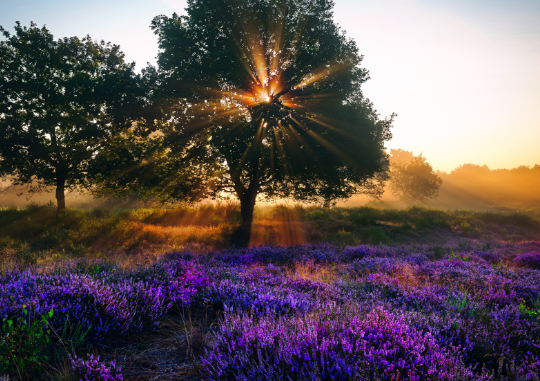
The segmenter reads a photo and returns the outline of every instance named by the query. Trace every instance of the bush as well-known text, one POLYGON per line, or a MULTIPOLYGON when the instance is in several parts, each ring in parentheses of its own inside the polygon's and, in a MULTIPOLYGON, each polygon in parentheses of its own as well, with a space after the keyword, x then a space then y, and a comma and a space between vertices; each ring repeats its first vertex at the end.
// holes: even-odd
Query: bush
POLYGON ((308 216, 308 220, 326 220, 330 218, 330 214, 327 210, 317 209, 315 210, 313 210, 308 216))
POLYGON ((106 364, 99 361, 99 356, 95 357, 91 354, 88 360, 84 360, 75 356, 68 355, 76 380, 109 381, 118 381, 123 380, 123 376, 120 373, 120 368, 117 368, 114 362, 106 364))
POLYGON ((30 315, 25 307, 22 316, 10 318, 3 318, 1 327, 0 350, 0 374, 6 373, 12 375, 17 376, 21 379, 30 379, 31 377, 42 373, 42 368, 45 362, 50 359, 44 354, 44 350, 49 342, 49 337, 50 333, 49 322, 53 315, 53 309, 37 319, 30 315))
POLYGON ((540 270, 540 252, 532 252, 530 253, 525 253, 521 254, 515 258, 515 262, 520 266, 538 270, 540 270))
POLYGON ((391 241, 387 234, 381 229, 373 226, 369 226, 361 230, 361 235, 362 239, 365 243, 376 244, 387 244, 391 241))
POLYGON ((318 314, 277 319, 273 316, 254 318, 248 315, 227 316, 220 333, 213 346, 202 359, 205 376, 210 380, 339 380, 361 379, 380 380, 416 380, 420 379, 459 380, 473 379, 472 372, 460 363, 458 349, 440 347, 432 337, 410 327, 384 310, 377 309, 365 316, 346 308, 330 310, 318 314))

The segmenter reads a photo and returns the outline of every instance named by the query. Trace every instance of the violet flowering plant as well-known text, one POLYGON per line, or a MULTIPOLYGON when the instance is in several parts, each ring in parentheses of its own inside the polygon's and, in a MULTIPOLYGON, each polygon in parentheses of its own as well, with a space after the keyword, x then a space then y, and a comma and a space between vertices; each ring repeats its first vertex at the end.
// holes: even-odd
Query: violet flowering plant
POLYGON ((195 294, 206 287, 207 278, 193 263, 185 262, 172 261, 136 271, 118 271, 107 274, 90 274, 65 271, 50 273, 35 272, 31 269, 24 271, 14 271, 5 275, 0 284, 0 316, 6 317, 19 315, 24 304, 38 313, 43 313, 51 309, 56 311, 55 319, 52 323, 59 327, 63 326, 63 319, 69 318, 84 328, 91 328, 90 336, 97 340, 112 334, 125 334, 129 331, 139 331, 145 328, 156 328, 159 323, 159 318, 171 309, 173 305, 186 306, 194 301, 195 294))
POLYGON ((306 315, 297 315, 293 317, 277 318, 270 316, 255 316, 248 314, 227 314, 220 333, 212 347, 203 357, 203 368, 209 380, 342 380, 359 379, 382 380, 417 380, 421 379, 456 380, 470 380, 477 379, 470 368, 461 362, 462 350, 458 347, 441 347, 432 336, 409 326, 400 318, 383 309, 376 309, 366 314, 361 313, 353 306, 348 305, 306 315))
POLYGON ((107 363, 101 362, 99 356, 90 355, 88 359, 86 360, 68 354, 68 358, 71 364, 71 369, 76 378, 82 381, 119 381, 123 380, 123 376, 121 374, 121 369, 116 366, 114 361, 107 363))
POLYGON ((535 251, 537 252, 531 252, 519 254, 515 259, 516 263, 521 266, 526 267, 533 269, 540 270, 540 251, 535 251))
MULTIPOLYGON (((218 316, 226 310, 202 359, 202 376, 208 379, 322 380, 329 379, 409 380, 455 379, 534 380, 540 361, 540 321, 535 314, 540 305, 540 272, 527 262, 514 260, 514 247, 495 248, 488 251, 437 251, 437 255, 429 248, 371 246, 339 247, 328 245, 303 245, 292 247, 265 246, 247 249, 230 249, 206 254, 172 253, 155 262, 131 268, 103 262, 79 260, 46 267, 35 266, 23 271, 13 270, 0 277, 0 317, 10 318, 19 316, 24 306, 38 315, 55 309, 50 325, 57 330, 68 320, 88 331, 88 339, 97 342, 111 336, 158 328, 163 315, 182 309, 202 307, 218 316), (505 265, 493 266, 494 260, 505 265)), ((533 248, 517 258, 533 258, 538 249, 533 248)))

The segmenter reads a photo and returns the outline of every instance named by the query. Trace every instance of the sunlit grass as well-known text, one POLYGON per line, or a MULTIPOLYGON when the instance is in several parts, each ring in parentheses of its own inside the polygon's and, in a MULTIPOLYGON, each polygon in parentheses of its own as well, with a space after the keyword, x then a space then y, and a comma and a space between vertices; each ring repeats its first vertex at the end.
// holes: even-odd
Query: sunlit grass
MULTIPOLYGON (((111 210, 97 209, 90 210, 68 209, 58 214, 54 207, 32 205, 26 208, 0 208, 0 256, 2 268, 9 269, 19 263, 34 263, 48 258, 105 257, 112 252, 129 254, 146 252, 156 256, 188 247, 196 251, 218 250, 237 244, 234 240, 234 232, 241 224, 239 205, 232 204, 209 204, 193 207, 181 206, 166 208, 116 209, 111 210)), ((257 207, 249 241, 250 247, 266 244, 289 245, 324 242, 340 245, 376 244, 399 244, 415 242, 421 237, 433 234, 461 237, 478 240, 494 240, 513 242, 538 239, 540 222, 532 211, 500 213, 466 211, 462 210, 448 211, 415 207, 404 209, 380 209, 368 207, 342 208, 332 208, 276 205, 257 207)))

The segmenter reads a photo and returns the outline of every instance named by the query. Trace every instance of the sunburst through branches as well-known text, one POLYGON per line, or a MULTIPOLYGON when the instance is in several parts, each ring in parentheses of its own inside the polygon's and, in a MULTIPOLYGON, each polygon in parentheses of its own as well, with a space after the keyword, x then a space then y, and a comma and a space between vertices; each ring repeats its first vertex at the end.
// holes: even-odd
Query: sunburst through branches
POLYGON ((332 1, 325 0, 191 0, 187 9, 187 16, 159 17, 154 20, 153 27, 160 40, 158 88, 155 93, 162 110, 161 119, 166 121, 165 133, 169 138, 171 156, 204 179, 197 184, 205 185, 200 194, 209 195, 232 191, 240 201, 244 223, 250 223, 253 217, 253 208, 257 197, 275 198, 286 197, 302 201, 328 201, 345 198, 360 192, 376 194, 380 189, 380 180, 387 161, 383 142, 391 137, 389 131, 392 119, 380 120, 369 101, 362 96, 360 86, 368 77, 367 71, 360 67, 361 59, 354 41, 347 39, 332 19, 332 1))

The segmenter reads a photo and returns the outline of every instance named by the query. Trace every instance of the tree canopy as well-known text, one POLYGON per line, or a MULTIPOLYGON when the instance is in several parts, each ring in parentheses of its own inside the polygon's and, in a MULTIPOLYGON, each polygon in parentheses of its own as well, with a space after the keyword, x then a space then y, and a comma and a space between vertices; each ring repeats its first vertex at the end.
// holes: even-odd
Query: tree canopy
POLYGON ((186 16, 157 16, 151 25, 159 39, 158 77, 154 101, 163 124, 164 141, 169 150, 169 163, 174 163, 181 173, 180 178, 190 179, 192 193, 200 197, 215 196, 229 191, 240 199, 243 221, 248 224, 252 220, 254 204, 258 196, 268 198, 286 197, 302 201, 323 201, 347 198, 356 193, 380 194, 387 164, 384 142, 391 138, 390 129, 393 117, 381 120, 369 100, 362 95, 361 86, 369 77, 367 71, 360 66, 362 60, 355 42, 347 38, 332 19, 333 1, 327 0, 189 0, 186 16))
POLYGON ((13 35, 0 27, 5 40, 0 43, 0 175, 11 174, 15 185, 30 185, 30 190, 36 192, 48 186, 55 186, 59 210, 65 207, 64 189, 88 185, 88 171, 94 157, 113 137, 130 129, 136 114, 140 112, 146 100, 133 64, 124 63, 124 56, 118 46, 103 42, 95 42, 88 36, 82 39, 76 37, 54 40, 53 35, 44 27, 39 29, 34 23, 29 27, 22 27, 18 22, 13 35))

